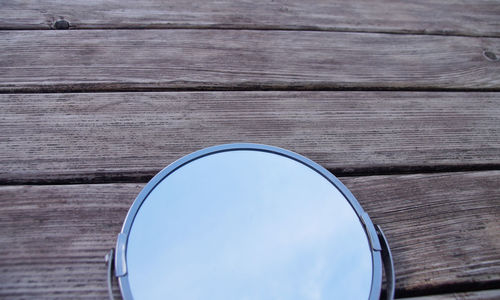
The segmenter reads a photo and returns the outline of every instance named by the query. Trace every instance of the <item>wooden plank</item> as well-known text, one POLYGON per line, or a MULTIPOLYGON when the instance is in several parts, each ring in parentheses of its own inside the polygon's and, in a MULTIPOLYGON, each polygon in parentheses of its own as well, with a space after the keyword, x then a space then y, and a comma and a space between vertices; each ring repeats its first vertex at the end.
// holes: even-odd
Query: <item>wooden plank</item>
POLYGON ((500 189, 500 170, 486 172, 418 174, 401 176, 371 176, 342 179, 377 224, 381 225, 388 238, 394 256, 397 280, 397 288, 400 294, 415 294, 422 291, 439 291, 443 287, 453 291, 453 286, 474 288, 498 282, 500 271, 500 230, 500 189))
POLYGON ((500 292, 499 288, 494 290, 490 290, 470 292, 460 293, 456 293, 439 295, 425 296, 421 297, 403 298, 406 300, 496 300, 500 299, 500 292))
POLYGON ((307 156, 339 174, 364 174, 426 170, 489 169, 500 165, 500 98, 498 93, 356 92, 157 92, 149 93, 7 94, 0 95, 0 128, 4 128, 0 140, 0 183, 50 182, 93 182, 129 180, 143 180, 153 175, 169 163, 193 151, 217 144, 237 142, 255 142, 283 147, 307 156))
POLYGON ((101 30, 81 31, 63 30, 59 31, 0 31, 0 92, 27 91, 31 92, 48 91, 77 91, 157 89, 341 89, 347 88, 378 89, 500 89, 500 38, 486 38, 323 32, 220 30, 101 30))
MULTIPOLYGON (((500 171, 483 172, 355 177, 341 178, 357 197, 374 221, 382 225, 390 242, 395 261, 398 294, 421 293, 442 287, 488 284, 500 280, 500 189, 500 171)), ((105 271, 103 256, 114 243, 129 206, 144 184, 123 184, 69 185, 45 186, 0 186, 0 297, 14 299, 28 297, 57 299, 61 298, 84 299, 104 298, 106 294, 105 271)))
POLYGON ((318 30, 412 33, 437 34, 480 35, 500 36, 499 20, 500 6, 498 1, 440 1, 422 0, 407 2, 388 0, 371 1, 367 0, 345 1, 333 1, 317 0, 304 2, 296 0, 256 1, 241 0, 235 1, 224 0, 207 2, 199 1, 195 3, 178 0, 171 0, 166 3, 160 0, 151 0, 146 2, 128 1, 101 1, 91 0, 83 2, 71 2, 56 0, 40 2, 16 0, 4 2, 0 15, 0 29, 44 29, 53 28, 54 21, 63 18, 71 23, 72 28, 236 28, 259 29, 295 29, 318 30))

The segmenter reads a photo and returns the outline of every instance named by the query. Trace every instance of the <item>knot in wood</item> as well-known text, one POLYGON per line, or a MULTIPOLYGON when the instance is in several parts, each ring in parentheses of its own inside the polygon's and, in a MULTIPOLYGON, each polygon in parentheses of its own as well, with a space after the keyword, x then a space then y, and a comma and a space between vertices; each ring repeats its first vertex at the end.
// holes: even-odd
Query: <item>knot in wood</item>
POLYGON ((499 58, 494 52, 488 51, 483 51, 483 54, 486 58, 487 59, 491 61, 498 61, 499 59, 499 58))

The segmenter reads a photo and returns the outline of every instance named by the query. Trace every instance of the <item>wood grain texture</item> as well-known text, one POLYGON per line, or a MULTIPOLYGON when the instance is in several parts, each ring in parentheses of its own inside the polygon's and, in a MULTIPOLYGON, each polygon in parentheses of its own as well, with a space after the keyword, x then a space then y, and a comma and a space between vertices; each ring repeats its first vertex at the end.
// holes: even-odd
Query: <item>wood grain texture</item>
POLYGON ((498 216, 500 212, 500 171, 487 172, 448 173, 396 176, 370 176, 341 179, 358 199, 375 223, 380 224, 387 235, 394 256, 398 294, 410 294, 425 290, 433 293, 437 291, 454 290, 453 285, 463 289, 468 287, 477 289, 482 284, 496 282, 498 287, 498 277, 494 273, 499 274, 500 244, 500 220, 498 216))
POLYGON ((475 35, 500 36, 500 6, 498 1, 442 1, 420 0, 411 2, 387 0, 371 1, 367 0, 345 1, 331 1, 317 0, 304 2, 296 0, 256 1, 241 0, 235 1, 224 0, 213 2, 171 0, 167 2, 159 0, 139 1, 120 1, 116 0, 98 1, 94 0, 74 2, 56 0, 39 2, 34 1, 11 0, 2 2, 0 13, 0 29, 47 29, 52 28, 54 21, 63 18, 69 21, 73 28, 196 28, 236 28, 259 29, 295 29, 409 33, 475 35))
POLYGON ((488 38, 325 32, 291 31, 203 30, 102 30, 82 31, 63 30, 59 31, 0 31, 0 92, 77 91, 157 89, 342 89, 348 88, 371 89, 500 89, 500 38, 488 38), (497 57, 495 62, 483 55, 486 51, 490 58, 497 57))
POLYGON ((250 142, 274 145, 300 153, 341 174, 362 174, 377 172, 404 171, 436 169, 500 166, 500 98, 498 93, 356 92, 157 92, 149 93, 0 94, 0 126, 2 133, 0 140, 0 181, 4 183, 48 182, 102 182, 143 179, 153 175, 169 163, 193 151, 217 144, 240 142, 250 142))
POLYGON ((500 292, 499 288, 494 290, 489 290, 473 292, 459 293, 446 294, 440 295, 433 295, 429 296, 419 297, 403 298, 406 300, 496 300, 500 299, 500 292))
MULTIPOLYGON (((395 261, 398 294, 419 293, 445 286, 480 285, 500 281, 500 189, 500 171, 340 178, 356 196, 374 221, 382 225, 391 245, 395 261)), ((43 186, 0 186, 0 297, 12 299, 30 298, 43 299, 102 299, 106 297, 105 269, 103 258, 107 250, 113 246, 129 206, 144 184, 123 184, 69 185, 43 186)))

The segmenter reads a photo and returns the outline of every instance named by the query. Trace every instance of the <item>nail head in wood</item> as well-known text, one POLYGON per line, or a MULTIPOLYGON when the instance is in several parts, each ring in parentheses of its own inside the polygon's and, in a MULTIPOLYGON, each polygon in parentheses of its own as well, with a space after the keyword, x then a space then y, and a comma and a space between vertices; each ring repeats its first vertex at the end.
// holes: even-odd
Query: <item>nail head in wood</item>
POLYGON ((54 24, 54 28, 58 30, 65 30, 69 29, 70 25, 68 21, 61 19, 62 20, 57 20, 54 24))

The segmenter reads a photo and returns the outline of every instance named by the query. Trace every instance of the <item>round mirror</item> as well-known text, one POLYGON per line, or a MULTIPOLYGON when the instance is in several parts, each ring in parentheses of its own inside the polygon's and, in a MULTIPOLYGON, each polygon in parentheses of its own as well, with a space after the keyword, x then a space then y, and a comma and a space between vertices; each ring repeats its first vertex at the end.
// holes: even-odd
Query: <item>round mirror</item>
POLYGON ((315 163, 295 153, 269 146, 250 144, 233 144, 213 147, 193 153, 172 164, 157 175, 140 193, 129 212, 118 240, 115 265, 123 297, 127 299, 270 299, 302 300, 311 299, 378 299, 382 277, 379 247, 374 247, 375 228, 354 197, 333 175, 315 163))

